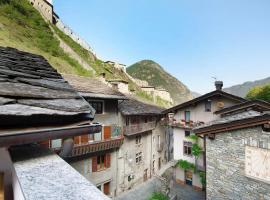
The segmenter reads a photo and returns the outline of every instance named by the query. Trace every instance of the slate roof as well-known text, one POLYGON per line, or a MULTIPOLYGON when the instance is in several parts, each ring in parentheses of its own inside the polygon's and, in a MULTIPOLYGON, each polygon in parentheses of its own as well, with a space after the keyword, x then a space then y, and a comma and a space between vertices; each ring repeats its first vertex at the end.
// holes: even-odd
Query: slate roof
POLYGON ((133 98, 131 98, 131 99, 120 102, 118 107, 120 112, 124 115, 158 115, 162 114, 163 109, 159 107, 145 103, 144 103, 133 98))
POLYGON ((203 101, 207 100, 207 99, 212 97, 219 96, 226 97, 226 98, 234 100, 240 103, 248 101, 242 98, 225 92, 221 90, 216 90, 201 96, 193 99, 189 101, 183 103, 168 109, 163 112, 164 113, 174 112, 174 111, 190 106, 203 101))
POLYGON ((66 74, 63 74, 64 78, 83 96, 86 97, 94 98, 111 99, 127 99, 124 94, 120 93, 119 91, 115 90, 107 85, 103 82, 99 80, 94 78, 84 77, 66 74))
POLYGON ((259 100, 251 100, 243 103, 237 104, 233 106, 222 109, 215 112, 215 114, 220 114, 225 115, 230 114, 235 112, 239 112, 245 110, 249 110, 264 111, 270 110, 270 103, 265 101, 259 100))
POLYGON ((62 77, 42 56, 31 54, 32 53, 23 52, 13 48, 0 47, 0 116, 33 116, 37 115, 54 116, 71 116, 83 114, 87 114, 92 119, 95 111, 62 77))
POLYGON ((195 133, 199 134, 203 133, 201 134, 212 132, 218 133, 219 132, 224 132, 228 130, 238 129, 241 128, 258 125, 262 123, 270 123, 270 112, 268 111, 264 112, 260 112, 252 110, 248 110, 250 111, 245 111, 240 113, 229 115, 225 117, 220 118, 220 119, 209 122, 202 125, 193 129, 195 133))

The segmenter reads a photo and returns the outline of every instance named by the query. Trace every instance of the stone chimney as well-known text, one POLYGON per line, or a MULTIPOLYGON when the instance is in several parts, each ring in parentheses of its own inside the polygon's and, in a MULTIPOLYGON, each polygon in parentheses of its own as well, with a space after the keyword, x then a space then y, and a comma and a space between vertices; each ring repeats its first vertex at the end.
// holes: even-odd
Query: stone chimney
POLYGON ((215 81, 215 84, 216 90, 222 90, 223 84, 223 82, 221 81, 215 81))

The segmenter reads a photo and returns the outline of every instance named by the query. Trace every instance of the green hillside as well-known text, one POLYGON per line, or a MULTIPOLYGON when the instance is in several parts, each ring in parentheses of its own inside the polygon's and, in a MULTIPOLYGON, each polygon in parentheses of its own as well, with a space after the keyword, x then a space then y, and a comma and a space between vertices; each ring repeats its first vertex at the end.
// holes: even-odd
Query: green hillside
POLYGON ((149 85, 157 87, 161 87, 169 91, 173 99, 175 104, 178 104, 188 100, 192 99, 192 95, 189 89, 182 83, 174 77, 165 71, 160 65, 155 62, 151 60, 143 60, 141 61, 136 63, 128 67, 127 70, 128 73, 135 78, 147 81, 149 85))
MULTIPOLYGON (((26 0, 0 0, 0 46, 7 46, 19 49, 20 50, 25 51, 44 56, 53 67, 61 73, 73 74, 82 76, 91 77, 98 76, 102 73, 105 73, 107 79, 118 79, 128 81, 130 90, 134 91, 134 94, 140 99, 149 103, 153 103, 153 97, 148 95, 141 90, 126 74, 110 65, 96 58, 91 52, 87 51, 66 35, 55 26, 46 22, 41 16, 39 12, 26 0), (94 72, 83 67, 60 47, 60 43, 59 38, 64 42, 83 60, 94 69, 94 72)), ((162 99, 158 99, 156 104, 163 107, 167 106, 167 102, 163 101, 162 99)))

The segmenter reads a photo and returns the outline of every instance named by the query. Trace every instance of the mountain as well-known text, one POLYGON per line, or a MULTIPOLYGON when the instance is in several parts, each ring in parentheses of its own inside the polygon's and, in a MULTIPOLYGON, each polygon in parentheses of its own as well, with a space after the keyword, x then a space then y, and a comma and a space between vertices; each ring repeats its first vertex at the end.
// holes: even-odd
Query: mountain
POLYGON ((243 84, 236 85, 228 88, 224 88, 224 91, 241 97, 246 97, 247 94, 250 88, 257 86, 265 85, 266 84, 270 84, 270 77, 263 79, 251 82, 251 81, 243 83, 243 84))
POLYGON ((182 83, 177 79, 168 73, 157 63, 151 60, 142 60, 128 67, 127 70, 128 74, 129 74, 135 78, 138 79, 146 81, 150 84, 149 85, 157 87, 161 87, 169 91, 173 100, 174 100, 174 104, 179 104, 193 98, 191 91, 182 83))

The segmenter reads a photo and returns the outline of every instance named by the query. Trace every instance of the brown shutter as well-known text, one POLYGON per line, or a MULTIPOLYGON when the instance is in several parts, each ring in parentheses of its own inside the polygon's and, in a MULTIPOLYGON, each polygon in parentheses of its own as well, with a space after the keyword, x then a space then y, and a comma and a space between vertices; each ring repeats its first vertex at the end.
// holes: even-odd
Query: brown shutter
POLYGON ((112 138, 111 137, 111 126, 104 126, 103 130, 104 136, 104 140, 112 138))
POLYGON ((88 134, 84 135, 81 135, 81 143, 86 144, 84 143, 88 143, 88 134))
POLYGON ((95 156, 96 157, 92 157, 92 172, 96 172, 97 170, 97 157, 95 156))
POLYGON ((110 182, 106 183, 105 182, 104 186, 103 190, 105 191, 103 191, 105 195, 109 195, 110 191, 110 182))
POLYGON ((107 155, 106 153, 106 168, 110 168, 111 157, 109 152, 107 155))
POLYGON ((39 143, 42 147, 46 147, 49 148, 50 147, 49 142, 49 140, 47 140, 45 141, 39 142, 39 143))
POLYGON ((80 136, 75 136, 74 139, 74 144, 80 144, 80 136))

